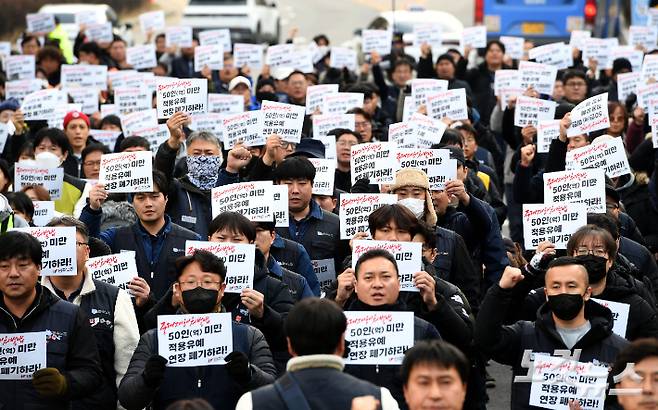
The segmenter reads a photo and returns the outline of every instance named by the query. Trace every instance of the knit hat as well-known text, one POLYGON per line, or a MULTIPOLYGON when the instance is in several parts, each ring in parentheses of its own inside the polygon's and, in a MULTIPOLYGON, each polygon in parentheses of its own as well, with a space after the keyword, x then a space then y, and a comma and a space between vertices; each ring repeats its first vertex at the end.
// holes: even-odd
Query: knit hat
POLYGON ((449 54, 448 53, 444 53, 439 56, 436 62, 436 64, 443 60, 449 61, 453 66, 454 67, 456 67, 453 57, 449 54))
POLYGON ((20 108, 20 104, 17 99, 16 99, 12 97, 0 103, 0 112, 7 110, 15 111, 19 109, 20 108))
POLYGON ((81 112, 75 111, 71 111, 66 114, 63 121, 63 126, 65 130, 69 122, 75 119, 83 119, 87 125, 87 127, 90 127, 90 121, 87 115, 81 112))
POLYGON ((420 188, 426 190, 425 206, 426 204, 425 222, 431 226, 435 225, 437 221, 436 213, 432 201, 429 183, 429 179, 426 173, 417 169, 408 168, 399 170, 396 174, 394 184, 389 186, 390 192, 393 193, 398 189, 407 186, 420 188))

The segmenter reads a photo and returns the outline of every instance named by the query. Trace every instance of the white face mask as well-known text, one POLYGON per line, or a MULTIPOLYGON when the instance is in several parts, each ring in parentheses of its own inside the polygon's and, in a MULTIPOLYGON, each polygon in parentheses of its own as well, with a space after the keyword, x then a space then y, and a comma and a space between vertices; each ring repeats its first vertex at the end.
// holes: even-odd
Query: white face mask
POLYGON ((398 201, 397 204, 404 206, 410 210, 416 217, 416 218, 420 219, 423 217, 425 209, 425 200, 414 198, 409 197, 398 201))
POLYGON ((41 166, 47 168, 55 168, 59 167, 61 163, 61 158, 56 155, 50 152, 41 152, 35 156, 35 160, 38 166, 41 166))

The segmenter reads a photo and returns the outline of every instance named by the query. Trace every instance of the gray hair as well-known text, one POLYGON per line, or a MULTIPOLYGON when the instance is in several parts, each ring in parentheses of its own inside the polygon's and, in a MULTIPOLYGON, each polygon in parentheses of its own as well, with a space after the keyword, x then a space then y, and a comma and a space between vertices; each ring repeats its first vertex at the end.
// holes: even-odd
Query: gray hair
POLYGON ((193 142, 197 140, 210 142, 217 146, 221 152, 222 148, 221 144, 218 138, 212 133, 208 131, 194 131, 187 137, 186 142, 187 147, 193 143, 193 142))

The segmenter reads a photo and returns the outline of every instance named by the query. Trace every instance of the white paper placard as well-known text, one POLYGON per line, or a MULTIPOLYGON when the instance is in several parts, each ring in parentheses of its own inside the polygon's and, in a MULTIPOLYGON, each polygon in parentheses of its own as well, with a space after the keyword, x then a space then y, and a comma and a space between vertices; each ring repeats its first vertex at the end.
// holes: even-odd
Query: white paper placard
POLYGON ((563 171, 547 173, 543 173, 544 189, 544 200, 545 204, 565 203, 585 203, 587 206, 587 212, 594 213, 606 213, 605 186, 604 169, 585 169, 575 171, 563 171))
POLYGON ((126 53, 126 60, 129 65, 136 69, 149 69, 157 66, 156 52, 154 44, 147 44, 127 48, 126 53))
POLYGON ((221 46, 223 51, 230 52, 232 47, 231 40, 230 29, 214 29, 212 30, 205 30, 198 33, 199 42, 201 46, 206 46, 217 45, 221 46))
POLYGON ((362 52, 365 53, 375 52, 382 56, 390 54, 392 41, 392 31, 388 30, 362 30, 362 52))
MULTIPOLYGON (((505 36, 501 36, 500 41, 504 44, 505 48, 505 54, 511 58, 517 60, 522 60, 524 53, 524 47, 525 39, 522 37, 505 36)), ((496 73, 499 71, 501 70, 497 70, 496 73)))
POLYGON ((121 131, 106 130, 96 129, 90 129, 89 135, 100 143, 104 145, 113 150, 117 139, 121 133, 121 131))
POLYGON ((217 187, 212 189, 211 196, 212 216, 215 217, 223 212, 238 212, 250 220, 256 222, 263 221, 268 222, 273 220, 273 200, 272 181, 252 181, 254 182, 236 183, 217 187))
POLYGON ((207 91, 208 83, 206 79, 167 79, 157 78, 157 96, 156 94, 158 118, 169 118, 175 113, 181 111, 190 114, 205 113, 207 110, 207 91))
POLYGON ((75 14, 75 23, 78 27, 90 25, 103 23, 107 21, 105 14, 101 11, 96 12, 86 11, 82 11, 75 14))
POLYGON ((105 185, 105 190, 109 192, 124 193, 153 192, 153 157, 151 152, 143 151, 137 151, 133 152, 128 152, 109 154, 103 154, 101 157, 101 165, 99 177, 99 182, 105 185))
MULTIPOLYGON (((343 128, 351 130, 354 130, 355 118, 355 114, 333 114, 329 115, 313 115, 313 139, 321 139, 330 131, 337 128, 343 128)), ((325 150, 325 158, 330 158, 326 155, 331 151, 326 149, 325 150)), ((336 137, 330 137, 334 139, 334 158, 335 156, 335 141, 336 137)))
POLYGON ((521 73, 517 70, 498 70, 495 72, 494 87, 494 94, 500 98, 500 105, 503 110, 508 107, 508 102, 511 97, 516 97, 523 94, 526 90, 521 87, 521 73))
POLYGON ((548 241, 554 244, 557 249, 566 249, 567 243, 573 233, 581 227, 587 224, 587 209, 585 204, 577 203, 555 203, 551 204, 523 204, 523 228, 525 245, 525 249, 536 249, 541 242, 548 241))
POLYGON ((339 205, 338 203, 340 226, 340 240, 347 240, 352 239, 357 232, 366 232, 370 236, 368 229, 368 218, 371 213, 383 205, 397 203, 397 195, 393 194, 359 194, 345 193, 340 195, 339 205))
POLYGON ((310 115, 315 113, 317 111, 321 111, 323 99, 325 95, 338 93, 339 88, 338 84, 322 84, 318 85, 312 85, 307 88, 306 97, 306 114, 310 115))
POLYGON ((8 80, 26 80, 35 78, 36 69, 35 56, 33 55, 9 55, 3 60, 8 80))
POLYGON ((358 259, 365 253, 371 250, 380 249, 387 251, 395 258, 398 268, 400 284, 400 291, 405 291, 418 292, 419 290, 413 285, 413 274, 422 270, 422 244, 418 242, 388 241, 366 240, 353 240, 352 263, 352 268, 355 269, 358 259))
POLYGON ((462 49, 469 46, 473 48, 485 48, 487 39, 486 26, 476 26, 472 27, 465 27, 462 32, 462 38, 461 36, 460 46, 462 49))
POLYGON ((268 47, 266 53, 266 62, 271 68, 284 67, 288 67, 292 68, 296 63, 293 59, 295 52, 295 45, 289 43, 287 44, 279 44, 268 47))
POLYGON ((240 113, 244 112, 244 97, 240 95, 209 93, 208 96, 208 113, 240 113))
POLYGON ((26 24, 28 33, 39 34, 46 34, 52 32, 56 27, 55 19, 53 14, 47 13, 27 13, 26 16, 26 24))
POLYGON ((437 23, 418 23, 413 25, 413 32, 414 36, 413 45, 419 48, 424 44, 428 44, 434 50, 438 50, 442 46, 443 36, 443 30, 441 25, 437 23))
POLYGON ((540 120, 536 126, 537 132, 537 153, 547 153, 549 150, 551 142, 555 139, 559 137, 560 127, 560 120, 540 120))
POLYGON ((363 106, 364 96, 362 93, 346 92, 339 92, 339 93, 323 95, 321 112, 325 115, 334 114, 344 114, 349 110, 356 107, 360 108, 363 106))
POLYGON ((253 289, 255 258, 255 244, 249 244, 229 243, 187 240, 185 246, 185 255, 191 255, 197 250, 205 250, 215 255, 223 261, 227 271, 226 277, 223 282, 226 284, 225 293, 240 293, 245 289, 253 289))
POLYGON ((143 87, 120 87, 114 89, 114 96, 115 106, 120 116, 121 115, 125 115, 133 112, 144 111, 152 109, 152 93, 143 87))
POLYGON ((42 80, 36 79, 29 79, 27 80, 21 80, 7 81, 5 84, 5 95, 6 99, 12 98, 16 98, 21 104, 26 96, 32 93, 42 89, 43 84, 42 80))
POLYGON ((642 51, 638 50, 631 46, 618 46, 613 49, 611 53, 610 59, 613 61, 620 58, 624 58, 628 59, 631 64, 633 72, 641 72, 644 55, 642 51))
POLYGON ((90 41, 94 41, 100 44, 103 43, 111 43, 114 37, 112 30, 112 23, 108 22, 100 23, 88 25, 86 27, 85 33, 88 40, 90 41))
POLYGON ((521 61, 519 64, 519 71, 521 79, 520 87, 525 91, 532 86, 535 90, 541 94, 552 95, 555 81, 557 76, 557 67, 526 61, 521 61))
POLYGON ((276 227, 289 227, 289 218, 288 195, 288 189, 287 185, 283 184, 284 185, 273 185, 272 188, 274 198, 273 203, 273 211, 275 223, 276 227))
POLYGON ((316 170, 316 174, 313 182, 312 195, 326 195, 333 196, 334 192, 335 162, 331 159, 315 158, 307 158, 314 166, 316 170))
POLYGON ((448 118, 454 121, 457 120, 468 120, 468 109, 466 97, 466 90, 463 88, 456 89, 448 90, 433 94, 427 96, 427 109, 430 117, 440 120, 444 118, 448 118))
POLYGON ((277 134, 285 141, 296 143, 300 142, 304 120, 305 112, 305 107, 301 106, 269 101, 263 101, 261 108, 263 120, 263 135, 266 139, 270 134, 277 134))
POLYGON ((34 209, 32 220, 35 226, 41 227, 46 225, 55 215, 54 201, 33 201, 34 209))
POLYGON ((211 313, 207 314, 192 314, 158 315, 158 354, 167 359, 167 367, 199 367, 225 364, 225 357, 233 351, 232 317, 230 313, 211 313))
POLYGON ((320 285, 320 289, 323 289, 330 285, 332 281, 336 280, 335 262, 333 258, 328 258, 330 259, 311 260, 313 271, 317 278, 320 285))
POLYGON ((140 25, 142 33, 145 34, 157 31, 164 30, 166 25, 165 20, 165 15, 163 10, 156 10, 158 11, 147 12, 140 14, 139 17, 140 25))
POLYGON ((263 127, 262 111, 258 110, 234 114, 224 114, 223 121, 223 125, 224 145, 225 149, 232 149, 238 142, 242 142, 246 146, 254 146, 265 145, 266 139, 262 131, 263 127))
POLYGON ((449 150, 443 149, 404 149, 398 148, 396 155, 396 159, 398 166, 397 170, 406 168, 417 169, 426 173, 428 177, 430 185, 430 190, 444 190, 446 182, 456 178, 457 167, 457 163, 455 159, 451 159, 449 150))
POLYGON ((529 58, 534 59, 537 63, 549 65, 557 67, 559 69, 565 69, 571 67, 573 64, 572 48, 561 42, 556 43, 552 43, 536 47, 529 50, 529 58))
POLYGON ((395 123, 389 125, 388 133, 388 137, 389 141, 394 142, 398 148, 398 150, 402 148, 414 148, 416 145, 416 139, 414 133, 414 125, 410 122, 401 122, 395 123))
POLYGON ((532 125, 536 127, 540 121, 552 120, 555 116, 555 112, 557 104, 553 101, 523 96, 519 96, 517 99, 514 115, 514 125, 518 127, 523 127, 527 125, 532 125))
POLYGON ((637 94, 638 87, 640 83, 641 79, 641 73, 637 72, 631 72, 627 73, 621 73, 617 74, 618 101, 625 102, 630 94, 637 94))
POLYGON ((608 110, 608 93, 604 93, 589 98, 578 104, 571 112, 571 124, 567 131, 567 137, 571 137, 579 135, 586 134, 603 129, 607 129, 610 126, 608 110))
POLYGON ((371 183, 389 184, 394 182, 395 177, 394 173, 396 145, 391 142, 378 142, 376 143, 370 143, 358 144, 351 147, 351 178, 352 186, 357 180, 364 179, 369 179, 371 183))
POLYGON ((349 48, 343 47, 331 47, 331 51, 329 63, 329 66, 334 68, 341 69, 346 68, 351 71, 357 71, 358 67, 357 59, 357 55, 356 51, 349 48))
POLYGON ((640 82, 637 87, 636 93, 637 99, 637 105, 645 110, 645 112, 648 112, 650 107, 648 102, 652 100, 658 99, 658 82, 653 83, 645 85, 642 85, 642 82, 640 82))
POLYGON ((448 90, 448 80, 432 79, 415 79, 411 81, 412 97, 416 106, 427 105, 427 97, 430 95, 434 95, 448 90))
POLYGON ((0 380, 27 380, 32 379, 34 372, 47 367, 46 350, 47 331, 41 332, 11 333, 0 334, 0 353, 4 360, 0 366, 0 380))
POLYGON ((223 55, 224 57, 224 50, 221 45, 205 45, 195 47, 194 52, 194 68, 195 72, 201 72, 206 66, 211 70, 221 70, 224 66, 223 55))
POLYGON ((14 192, 19 192, 26 186, 41 185, 48 191, 52 200, 61 199, 63 179, 63 168, 46 168, 33 166, 23 165, 17 163, 14 168, 14 192))
POLYGON ((101 118, 104 118, 109 115, 117 115, 118 117, 118 110, 115 104, 101 104, 100 109, 101 114, 101 118))
POLYGON ((611 69, 613 61, 610 58, 612 50, 618 46, 618 39, 614 37, 612 38, 607 38, 603 39, 595 38, 586 39, 584 42, 584 47, 582 55, 583 61, 587 63, 590 59, 597 60, 597 69, 611 69))
POLYGON ((101 281, 120 288, 130 293, 128 285, 138 274, 136 264, 135 251, 123 251, 119 253, 91 258, 86 262, 87 272, 93 279, 101 281))
POLYGON ((63 89, 64 93, 69 95, 73 99, 74 103, 81 104, 83 113, 91 115, 99 110, 99 102, 100 90, 96 88, 90 88, 73 87, 73 88, 63 89))
POLYGON ((576 48, 583 51, 585 40, 591 38, 591 32, 583 30, 572 30, 570 36, 570 40, 569 44, 572 48, 576 48))
POLYGON ((658 80, 658 55, 653 55, 645 55, 642 66, 641 74, 642 76, 642 84, 648 84, 651 79, 658 80))
POLYGON ((100 90, 107 90, 107 77, 108 73, 107 66, 103 65, 70 65, 64 64, 61 68, 61 82, 62 88, 81 87, 87 87, 96 88, 100 90))
POLYGON ((632 25, 629 27, 628 40, 628 44, 632 46, 640 46, 644 48, 648 51, 653 50, 656 46, 658 38, 658 27, 654 26, 642 26, 632 25))
POLYGON ((344 362, 349 365, 400 365, 404 357, 404 352, 414 345, 414 321, 413 312, 359 311, 346 311, 347 323, 347 329, 345 333, 345 341, 350 351, 344 362))
POLYGON ((166 47, 192 47, 193 41, 192 28, 188 26, 171 26, 166 28, 165 33, 165 37, 166 47))
POLYGON ((123 133, 127 137, 135 135, 137 130, 154 127, 158 125, 157 117, 155 109, 150 109, 152 110, 135 112, 129 114, 121 115, 121 121, 123 133))
POLYGON ((61 108, 65 106, 67 101, 66 94, 58 89, 45 89, 37 91, 26 96, 23 101, 21 108, 25 120, 48 120, 52 118, 58 108, 61 108))
POLYGON ((609 178, 615 178, 630 173, 631 171, 623 142, 620 137, 601 136, 597 138, 589 145, 569 151, 566 156, 565 161, 573 167, 572 169, 587 169, 591 168, 602 169, 609 178))
POLYGON ((29 234, 36 238, 41 243, 42 251, 42 261, 40 273, 41 276, 73 276, 77 274, 76 250, 76 227, 30 227, 28 228, 14 228, 13 230, 24 232, 29 234))
POLYGON ((415 140, 415 147, 427 149, 433 145, 439 143, 444 133, 447 128, 447 124, 440 120, 428 117, 421 114, 416 113, 411 116, 410 122, 414 128, 413 137, 415 140))
POLYGON ((263 64, 263 49, 261 45, 244 43, 235 43, 233 51, 234 65, 239 68, 241 68, 246 66, 252 68, 261 68, 263 64))
POLYGON ((223 125, 222 121, 224 116, 223 114, 215 113, 206 113, 204 114, 196 114, 191 116, 191 121, 189 125, 189 128, 196 131, 205 131, 210 132, 216 136, 220 141, 223 139, 223 125))
POLYGON ((629 315, 630 305, 626 303, 617 302, 594 298, 592 296, 591 300, 607 308, 612 312, 613 320, 613 326, 612 331, 619 336, 626 338, 626 334, 629 315))

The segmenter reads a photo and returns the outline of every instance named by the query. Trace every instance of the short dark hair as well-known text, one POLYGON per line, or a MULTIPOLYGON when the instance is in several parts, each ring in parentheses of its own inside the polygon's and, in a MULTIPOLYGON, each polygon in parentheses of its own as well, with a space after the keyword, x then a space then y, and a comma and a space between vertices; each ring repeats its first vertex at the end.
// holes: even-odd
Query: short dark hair
POLYGON ((4 193, 11 207, 15 212, 19 212, 27 216, 32 220, 34 213, 34 205, 30 197, 26 193, 21 191, 22 192, 10 192, 4 193))
POLYGON ((31 260, 37 266, 41 267, 42 263, 42 248, 40 242, 34 237, 27 233, 19 231, 9 231, 4 234, 0 235, 0 262, 14 258, 31 260))
POLYGON ((611 234, 605 229, 596 225, 588 224, 578 229, 570 238, 567 244, 567 255, 573 255, 582 241, 587 237, 591 236, 598 237, 603 243, 610 258, 614 258, 617 252, 617 245, 611 234))
POLYGON ((273 177, 275 184, 284 179, 303 179, 311 181, 314 181, 316 170, 312 163, 306 158, 302 156, 294 156, 285 159, 282 163, 275 168, 273 177))
POLYGON ((329 45, 329 41, 328 37, 324 34, 319 34, 312 38, 315 43, 319 43, 317 42, 322 41, 326 42, 327 45, 329 45))
POLYGON ((176 269, 176 279, 180 278, 185 268, 194 262, 200 263, 202 271, 216 274, 221 277, 221 282, 223 282, 226 277, 226 268, 223 261, 218 257, 209 251, 197 249, 193 254, 180 257, 175 261, 176 269))
POLYGON ((493 45, 497 45, 502 51, 503 54, 505 54, 506 50, 505 44, 498 40, 491 40, 487 42, 485 50, 485 53, 488 52, 493 45))
POLYGON ((153 169, 153 179, 154 189, 157 185, 157 187, 162 194, 166 197, 168 196, 169 184, 167 178, 162 171, 153 169))
POLYGON ((52 46, 43 46, 38 52, 36 56, 36 61, 38 65, 41 62, 45 59, 49 59, 57 61, 62 63, 63 57, 62 53, 59 48, 52 46))
POLYGON ((102 49, 100 47, 95 41, 90 41, 92 42, 88 42, 81 44, 78 50, 78 53, 81 53, 92 54, 99 59, 102 57, 103 53, 102 49))
POLYGON ((390 221, 394 221, 399 229, 403 229, 408 231, 412 237, 419 231, 419 225, 418 220, 410 210, 404 206, 396 204, 388 204, 380 207, 370 214, 368 220, 368 225, 370 233, 374 236, 375 231, 388 225, 390 221))
POLYGON ((575 257, 569 256, 563 256, 555 259, 550 262, 548 266, 547 271, 553 268, 560 267, 575 265, 580 266, 584 270, 585 274, 585 278, 586 286, 589 286, 589 276, 586 268, 582 261, 575 257))
POLYGON ((237 212, 223 212, 213 219, 208 227, 209 236, 223 229, 226 229, 230 231, 243 234, 250 242, 254 242, 256 237, 256 228, 253 222, 251 221, 243 215, 237 212))
POLYGON ((361 108, 359 107, 355 107, 350 109, 345 113, 348 114, 353 114, 358 115, 356 114, 363 116, 366 120, 371 121, 372 121, 372 116, 367 112, 361 108))
POLYGON ((595 225, 608 231, 613 238, 615 240, 619 239, 620 235, 619 228, 619 222, 615 218, 608 214, 594 213, 587 213, 587 224, 595 225))
POLYGON ((334 354, 347 327, 347 320, 341 308, 333 301, 323 298, 312 297, 303 299, 291 309, 285 323, 286 334, 295 353, 299 356, 317 354, 334 354))
POLYGON ((433 340, 429 341, 418 341, 413 347, 406 351, 400 370, 404 387, 408 384, 410 374, 414 367, 418 365, 426 365, 435 366, 446 369, 455 368, 463 384, 467 383, 470 369, 470 364, 468 359, 458 348, 447 342, 440 340, 433 340))
MULTIPOLYGON (((459 147, 463 147, 463 142, 461 133, 459 131, 452 128, 447 128, 444 132, 441 138, 439 145, 458 145, 459 147)), ((434 145, 432 148, 434 149, 434 145)))
MULTIPOLYGON (((643 338, 635 340, 619 352, 613 365, 610 373, 613 377, 622 374, 628 363, 636 364, 647 358, 654 357, 658 357, 658 340, 655 338, 643 338)), ((619 382, 615 382, 616 385, 619 382)))
POLYGON ((41 45, 38 37, 34 35, 25 33, 24 34, 21 40, 21 47, 25 46, 28 42, 35 41, 36 41, 39 46, 41 45))
POLYGON ((71 216, 65 215, 64 216, 56 217, 52 218, 46 225, 48 227, 58 227, 56 226, 74 227, 77 233, 80 233, 83 237, 86 242, 89 238, 89 230, 86 224, 79 220, 71 216))
POLYGON ((63 131, 57 128, 41 128, 36 134, 33 143, 33 145, 36 149, 44 139, 48 139, 52 144, 57 146, 61 149, 63 153, 71 153, 71 147, 67 137, 66 136, 63 131))
POLYGON ((107 154, 111 153, 110 149, 105 145, 101 143, 91 143, 84 148, 81 153, 81 162, 84 162, 86 156, 93 152, 99 151, 103 154, 107 154))
POLYGON ((107 124, 116 126, 122 129, 121 121, 119 117, 117 115, 112 114, 105 116, 101 121, 98 127, 102 129, 103 126, 107 124))
POLYGON ((354 136, 357 140, 360 144, 362 142, 362 138, 359 132, 355 131, 345 128, 335 128, 326 133, 329 136, 335 136, 337 141, 342 135, 348 134, 354 136))
POLYGON ((355 274, 358 278, 358 273, 362 264, 367 261, 376 258, 384 258, 393 264, 395 268, 396 275, 399 276, 399 272, 397 263, 393 255, 389 252, 383 249, 373 249, 366 252, 360 256, 355 265, 355 274))
POLYGON ((419 221, 419 225, 418 230, 415 234, 420 234, 424 239, 423 244, 427 247, 431 249, 436 248, 437 240, 435 232, 433 227, 423 221, 419 221))
POLYGON ((396 59, 394 63, 392 65, 390 71, 390 73, 392 73, 400 66, 406 65, 407 66, 413 71, 414 69, 414 65, 412 61, 407 58, 403 57, 396 59))
POLYGON ((562 77, 562 80, 565 85, 570 79, 575 78, 580 78, 587 82, 586 74, 583 71, 575 69, 569 69, 564 72, 564 73, 562 77))
POLYGON ((262 230, 270 232, 275 232, 276 228, 276 223, 273 221, 260 221, 254 223, 256 230, 262 230))
POLYGON ((145 148, 147 151, 150 150, 150 145, 149 141, 145 138, 140 136, 132 136, 124 138, 121 142, 119 147, 119 151, 122 152, 129 148, 138 147, 145 148))

